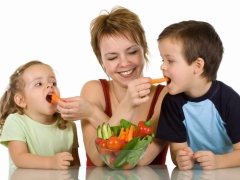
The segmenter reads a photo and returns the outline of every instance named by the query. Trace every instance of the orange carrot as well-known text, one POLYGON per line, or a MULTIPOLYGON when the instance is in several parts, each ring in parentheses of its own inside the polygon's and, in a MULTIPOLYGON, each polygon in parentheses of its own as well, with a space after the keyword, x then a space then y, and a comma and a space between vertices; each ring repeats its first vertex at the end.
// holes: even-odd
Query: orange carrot
POLYGON ((62 100, 62 98, 61 98, 57 95, 56 94, 52 94, 51 101, 51 103, 55 103, 59 100, 62 100))
POLYGON ((124 166, 123 169, 130 169, 132 167, 130 163, 129 165, 128 161, 124 166))
POLYGON ((133 137, 135 127, 132 125, 131 124, 127 137, 127 142, 129 142, 133 137))
POLYGON ((129 128, 126 128, 125 133, 126 131, 125 141, 128 142, 128 140, 129 128))
POLYGON ((169 81, 169 78, 165 77, 163 78, 153 79, 150 81, 150 85, 151 84, 161 83, 167 81, 165 82, 169 81))
POLYGON ((122 140, 120 139, 124 139, 124 140, 126 139, 122 137, 125 136, 124 128, 121 128, 118 138, 118 139, 122 140))

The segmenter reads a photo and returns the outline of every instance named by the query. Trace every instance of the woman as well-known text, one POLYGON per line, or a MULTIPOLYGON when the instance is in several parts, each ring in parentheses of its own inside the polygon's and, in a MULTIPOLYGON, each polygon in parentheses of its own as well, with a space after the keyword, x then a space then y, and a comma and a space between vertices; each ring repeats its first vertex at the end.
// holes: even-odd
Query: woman
MULTIPOLYGON (((59 102, 58 109, 61 113, 63 118, 67 120, 76 120, 81 119, 81 125, 83 134, 83 138, 87 154, 87 165, 101 166, 105 165, 97 151, 94 141, 96 137, 96 128, 104 122, 110 123, 110 126, 119 125, 121 119, 125 119, 135 124, 142 120, 146 120, 153 119, 152 125, 155 133, 157 127, 162 99, 167 92, 166 88, 162 85, 156 86, 150 85, 151 78, 147 77, 143 77, 143 68, 148 62, 148 48, 143 27, 138 16, 134 13, 123 7, 116 7, 109 13, 100 15, 93 20, 90 25, 91 33, 91 45, 99 63, 109 78, 109 80, 92 80, 84 84, 82 88, 80 97, 68 98, 63 102, 59 102)), ((149 146, 143 158, 140 160, 138 165, 159 164, 165 164, 167 150, 166 141, 154 139, 149 146), (159 157, 155 159, 158 155, 159 157)))

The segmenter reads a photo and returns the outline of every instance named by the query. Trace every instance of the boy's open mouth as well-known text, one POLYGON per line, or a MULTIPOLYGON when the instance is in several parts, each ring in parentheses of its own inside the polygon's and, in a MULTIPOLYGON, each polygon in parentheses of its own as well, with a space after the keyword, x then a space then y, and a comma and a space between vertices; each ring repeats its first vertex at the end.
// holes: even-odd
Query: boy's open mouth
POLYGON ((171 79, 169 77, 169 81, 167 81, 167 84, 170 84, 171 83, 171 79))

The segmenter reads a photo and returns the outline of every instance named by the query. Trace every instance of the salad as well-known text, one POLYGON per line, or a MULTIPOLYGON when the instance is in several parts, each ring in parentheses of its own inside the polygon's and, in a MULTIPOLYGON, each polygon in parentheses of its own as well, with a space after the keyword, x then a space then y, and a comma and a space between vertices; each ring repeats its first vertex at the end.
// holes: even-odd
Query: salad
POLYGON ((138 126, 124 119, 120 119, 120 125, 116 126, 110 126, 109 124, 103 123, 102 126, 98 126, 97 131, 97 137, 95 141, 96 145, 101 156, 105 163, 110 167, 114 169, 128 169, 128 167, 132 167, 136 165, 146 150, 147 146, 151 143, 154 136, 153 130, 151 126, 152 118, 148 121, 139 121, 138 126))

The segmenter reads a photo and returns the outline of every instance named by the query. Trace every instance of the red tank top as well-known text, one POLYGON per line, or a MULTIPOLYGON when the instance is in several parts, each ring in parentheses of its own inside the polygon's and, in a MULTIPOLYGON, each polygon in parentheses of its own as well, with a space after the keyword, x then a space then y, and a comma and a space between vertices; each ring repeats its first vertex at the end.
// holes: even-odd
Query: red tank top
MULTIPOLYGON (((109 89, 107 80, 103 79, 99 79, 101 83, 103 90, 105 98, 106 107, 105 109, 105 113, 110 117, 112 116, 112 112, 110 100, 109 89)), ((154 112, 154 108, 156 103, 158 99, 158 97, 160 93, 164 86, 162 85, 157 85, 157 88, 154 95, 149 111, 148 115, 146 119, 146 121, 150 119, 152 116, 154 112)), ((166 156, 168 149, 168 143, 161 152, 150 164, 151 165, 164 165, 166 161, 166 156)), ((87 161, 87 166, 95 166, 90 159, 86 153, 87 161)))

